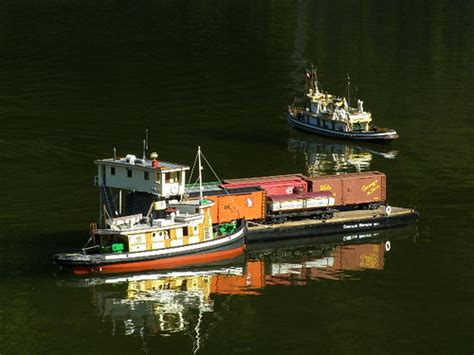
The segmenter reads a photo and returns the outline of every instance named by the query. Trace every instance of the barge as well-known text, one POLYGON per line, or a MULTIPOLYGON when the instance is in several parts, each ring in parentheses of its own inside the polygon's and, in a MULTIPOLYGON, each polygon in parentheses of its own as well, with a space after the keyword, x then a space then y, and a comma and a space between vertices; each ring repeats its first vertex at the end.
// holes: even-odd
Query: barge
MULTIPOLYGON (((301 237, 310 237, 318 235, 326 235, 344 233, 354 233, 354 235, 363 231, 370 231, 407 225, 416 221, 419 215, 418 212, 412 209, 387 206, 372 210, 358 210, 335 212, 331 219, 318 219, 320 220, 306 219, 289 221, 279 224, 268 225, 264 224, 250 223, 248 229, 247 241, 250 243, 279 240, 289 240, 301 237)), ((345 240, 351 240, 351 234, 348 234, 345 240)))
MULTIPOLYGON (((222 223, 239 217, 248 220, 247 243, 280 239, 293 239, 299 237, 321 236, 339 233, 356 232, 381 229, 400 226, 416 222, 419 212, 409 208, 392 207, 388 204, 387 193, 387 176, 377 170, 358 173, 349 173, 337 175, 326 175, 311 177, 300 174, 292 174, 224 180, 222 184, 210 187, 204 192, 204 196, 215 203, 211 210, 213 220, 222 223)), ((197 193, 192 193, 189 198, 198 198, 197 193)))

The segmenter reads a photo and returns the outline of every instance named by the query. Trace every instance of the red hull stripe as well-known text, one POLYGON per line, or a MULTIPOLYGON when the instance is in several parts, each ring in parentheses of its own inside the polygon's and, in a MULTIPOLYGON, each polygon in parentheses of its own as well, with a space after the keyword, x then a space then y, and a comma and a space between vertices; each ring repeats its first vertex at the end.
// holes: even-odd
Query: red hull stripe
POLYGON ((169 269, 196 264, 209 263, 235 257, 241 254, 245 248, 245 244, 244 246, 229 250, 192 255, 174 257, 136 262, 123 263, 104 265, 97 267, 88 267, 80 266, 74 267, 73 272, 76 274, 85 274, 93 272, 109 273, 135 271, 155 269, 169 269))

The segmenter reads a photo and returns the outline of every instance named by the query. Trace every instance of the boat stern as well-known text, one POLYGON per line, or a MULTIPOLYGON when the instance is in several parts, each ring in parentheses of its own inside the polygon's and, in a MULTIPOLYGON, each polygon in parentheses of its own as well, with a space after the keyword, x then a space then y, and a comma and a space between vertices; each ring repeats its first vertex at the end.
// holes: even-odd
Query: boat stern
POLYGON ((53 262, 59 266, 64 267, 69 267, 81 265, 91 264, 94 260, 93 255, 86 254, 82 253, 60 253, 53 256, 53 262))

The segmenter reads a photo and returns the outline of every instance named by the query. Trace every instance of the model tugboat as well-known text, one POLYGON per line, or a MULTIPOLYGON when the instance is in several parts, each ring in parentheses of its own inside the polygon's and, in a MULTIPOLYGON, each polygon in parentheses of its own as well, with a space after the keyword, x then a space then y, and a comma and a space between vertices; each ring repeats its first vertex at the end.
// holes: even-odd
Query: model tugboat
MULTIPOLYGON (((159 161, 156 153, 152 153, 149 159, 145 158, 145 148, 142 160, 131 154, 121 158, 114 157, 95 161, 98 168, 96 184, 101 190, 100 215, 101 229, 92 224, 90 239, 80 252, 57 254, 53 259, 60 267, 72 268, 75 273, 128 271, 148 269, 169 269, 182 266, 199 264, 221 260, 239 255, 245 247, 246 222, 242 219, 236 219, 220 225, 213 225, 211 209, 215 202, 203 198, 201 189, 200 199, 185 200, 185 176, 189 166, 159 161), (142 213, 127 214, 122 212, 127 197, 140 193, 152 199, 146 214, 142 213)), ((199 148, 199 175, 201 178, 201 153, 199 148)))
POLYGON ((363 101, 357 100, 357 108, 350 107, 350 82, 348 77, 347 87, 348 91, 348 98, 334 96, 327 93, 323 93, 319 88, 316 69, 312 66, 311 69, 306 71, 305 82, 305 95, 303 104, 289 106, 288 117, 288 121, 296 128, 300 130, 320 135, 354 140, 358 141, 379 142, 388 142, 400 138, 395 130, 384 128, 380 128, 372 124, 372 117, 371 113, 364 110, 363 105, 363 101))

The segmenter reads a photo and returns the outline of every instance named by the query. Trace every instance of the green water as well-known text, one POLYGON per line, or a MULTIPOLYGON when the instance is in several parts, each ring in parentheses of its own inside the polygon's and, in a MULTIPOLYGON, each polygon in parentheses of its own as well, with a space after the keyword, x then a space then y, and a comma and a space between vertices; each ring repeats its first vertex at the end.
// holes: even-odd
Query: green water
POLYGON ((469 1, 213 1, 133 1, 19 0, 0 3, 0 145, 2 201, 0 208, 0 354, 127 353, 257 353, 288 354, 445 353, 467 354, 473 352, 474 284, 472 276, 474 249, 472 237, 474 172, 473 126, 474 96, 474 3, 469 1), (416 230, 383 231, 375 237, 382 242, 391 240, 391 249, 375 259, 371 253, 354 254, 360 263, 323 266, 329 259, 346 260, 336 244, 310 246, 303 252, 247 255, 247 260, 261 260, 265 283, 254 293, 205 292, 206 303, 197 294, 158 293, 165 300, 133 303, 133 285, 126 280, 117 284, 80 287, 62 284, 50 259, 55 252, 76 250, 84 244, 89 224, 98 216, 98 192, 93 185, 94 159, 110 157, 115 146, 120 154, 140 154, 145 128, 150 131, 150 151, 157 151, 163 160, 192 164, 197 146, 201 146, 220 178, 227 178, 292 173, 324 174, 346 171, 381 170, 387 175, 389 204, 418 209, 422 216, 416 230), (304 70, 311 62, 318 67, 322 88, 334 94, 344 94, 346 73, 350 73, 354 97, 360 97, 378 125, 396 129, 402 138, 390 146, 362 145, 315 137, 293 131, 286 122, 285 108, 303 91, 304 70), (301 277, 305 259, 314 262, 313 270, 332 269, 330 274, 301 277))

